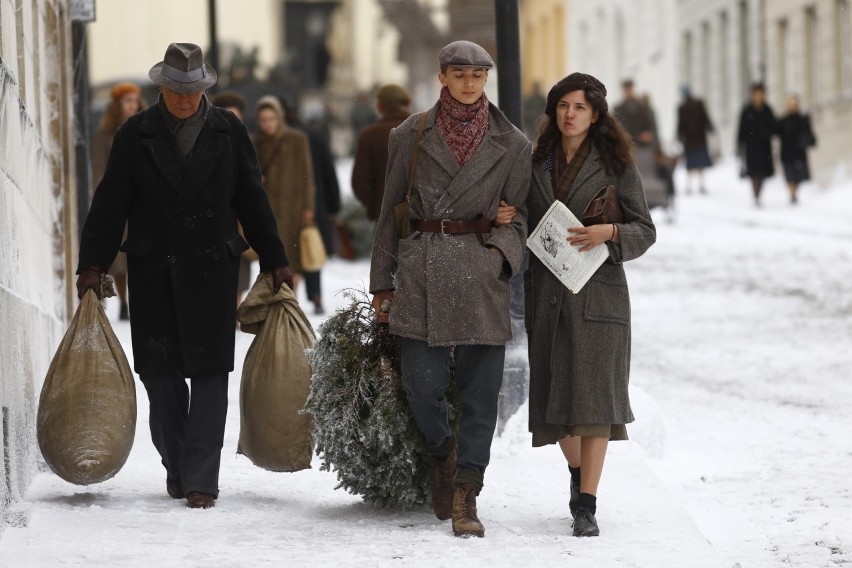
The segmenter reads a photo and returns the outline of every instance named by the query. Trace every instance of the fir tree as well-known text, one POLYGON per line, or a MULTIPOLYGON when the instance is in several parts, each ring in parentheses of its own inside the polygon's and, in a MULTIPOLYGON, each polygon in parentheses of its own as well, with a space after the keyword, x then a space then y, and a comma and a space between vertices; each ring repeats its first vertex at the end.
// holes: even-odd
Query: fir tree
MULTIPOLYGON (((311 389, 305 409, 313 415, 315 423, 316 452, 322 459, 321 469, 336 472, 341 487, 370 503, 384 507, 412 508, 427 502, 430 496, 431 468, 422 438, 409 409, 399 371, 399 346, 397 338, 389 333, 387 325, 377 323, 368 297, 364 292, 351 290, 345 293, 351 304, 339 310, 319 327, 319 338, 309 355, 314 374, 311 389)), ((450 404, 450 418, 455 430, 458 422, 455 388, 449 388, 447 394, 450 404)))

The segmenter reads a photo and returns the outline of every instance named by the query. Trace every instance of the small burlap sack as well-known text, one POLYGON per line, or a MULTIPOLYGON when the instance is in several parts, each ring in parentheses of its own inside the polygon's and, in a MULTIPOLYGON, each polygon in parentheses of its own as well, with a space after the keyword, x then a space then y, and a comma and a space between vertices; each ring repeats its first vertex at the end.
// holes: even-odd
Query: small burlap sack
POLYGON ((37 417, 37 440, 45 461, 58 476, 71 483, 85 485, 104 481, 114 476, 126 461, 134 441, 136 420, 136 395, 133 375, 124 352, 95 293, 90 290, 83 298, 49 367, 40 396, 37 417))
POLYGON ((257 466, 270 471, 291 472, 309 468, 314 447, 312 416, 301 412, 309 392, 312 372, 305 351, 314 345, 315 337, 312 327, 298 304, 294 293, 285 284, 277 294, 272 294, 272 277, 267 273, 262 273, 237 311, 242 331, 256 335, 247 353, 243 368, 240 396, 240 432, 237 452, 246 456, 257 466))

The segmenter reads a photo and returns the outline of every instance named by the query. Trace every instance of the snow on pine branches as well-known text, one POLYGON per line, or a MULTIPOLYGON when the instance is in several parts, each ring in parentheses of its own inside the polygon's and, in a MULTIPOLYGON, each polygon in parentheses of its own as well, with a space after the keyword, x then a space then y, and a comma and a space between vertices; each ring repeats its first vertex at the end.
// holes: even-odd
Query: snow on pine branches
MULTIPOLYGON (((397 338, 389 333, 388 326, 377 323, 368 297, 363 291, 347 290, 344 294, 350 303, 325 321, 318 329, 319 338, 309 355, 314 374, 305 410, 313 415, 315 423, 316 452, 322 459, 321 470, 336 472, 339 482, 337 487, 362 496, 365 501, 383 507, 411 509, 429 501, 431 468, 421 435, 409 409, 399 371, 399 347, 397 338)), ((447 394, 450 404, 450 418, 456 430, 458 419, 455 388, 451 386, 447 394)))

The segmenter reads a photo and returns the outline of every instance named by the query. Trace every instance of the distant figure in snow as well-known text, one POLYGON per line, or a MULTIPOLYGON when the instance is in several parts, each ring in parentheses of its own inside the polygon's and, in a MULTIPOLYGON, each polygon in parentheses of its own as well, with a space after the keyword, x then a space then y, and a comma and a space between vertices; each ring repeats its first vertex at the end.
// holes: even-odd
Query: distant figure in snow
POLYGON ((698 192, 705 195, 706 191, 704 183, 704 169, 712 167, 712 161, 708 151, 707 134, 713 131, 713 127, 703 101, 693 96, 688 86, 684 85, 681 89, 684 99, 678 109, 677 135, 683 147, 687 173, 686 193, 691 193, 693 176, 698 178, 698 192))
POLYGON ((812 129, 810 117, 800 112, 798 98, 792 94, 787 100, 787 113, 779 122, 779 131, 781 143, 781 159, 790 193, 790 202, 795 205, 798 201, 797 192, 799 184, 810 179, 807 155, 807 149, 816 145, 816 139, 812 129))
POLYGON ((750 178, 752 184, 755 206, 760 207, 760 198, 763 182, 774 174, 774 163, 772 153, 771 139, 778 133, 778 124, 771 108, 765 101, 765 88, 763 83, 754 83, 751 88, 751 98, 741 111, 738 128, 737 141, 746 176, 750 178))

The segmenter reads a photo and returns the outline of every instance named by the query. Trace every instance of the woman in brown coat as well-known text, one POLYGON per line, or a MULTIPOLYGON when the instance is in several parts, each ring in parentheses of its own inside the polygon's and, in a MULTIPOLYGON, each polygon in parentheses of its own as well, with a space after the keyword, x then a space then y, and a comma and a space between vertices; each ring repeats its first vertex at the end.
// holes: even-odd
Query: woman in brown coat
MULTIPOLYGON (((132 115, 144 109, 145 105, 140 96, 141 90, 136 84, 128 82, 116 83, 110 93, 111 99, 103 114, 100 124, 93 137, 92 152, 92 178, 93 186, 97 187, 103 177, 115 134, 119 127, 123 125, 132 115)), ((120 302, 120 319, 125 320, 129 319, 129 313, 127 299, 127 262, 125 253, 120 252, 110 267, 108 272, 114 277, 120 302)))
POLYGON ((605 243, 610 256, 578 293, 573 295, 535 256, 530 255, 530 265, 525 275, 525 320, 529 341, 530 382, 529 425, 535 447, 558 443, 571 471, 570 504, 575 536, 597 536, 596 495, 609 440, 627 440, 626 424, 633 422, 628 393, 631 337, 629 295, 622 263, 640 257, 655 241, 655 229, 649 213, 639 172, 632 158, 632 140, 609 111, 604 84, 588 74, 574 73, 554 85, 548 95, 544 123, 533 154, 533 176, 527 202, 529 227, 535 227, 557 197, 564 202, 579 220, 598 190, 614 184, 624 221, 617 224, 597 224, 570 230, 565 239, 582 252, 605 243))
POLYGON ((308 140, 305 133, 286 127, 283 108, 275 96, 265 96, 258 100, 256 107, 257 120, 260 129, 253 137, 263 177, 263 184, 266 189, 290 263, 290 269, 294 274, 294 292, 303 274, 299 249, 299 234, 301 229, 312 224, 314 215, 314 180, 308 140))

